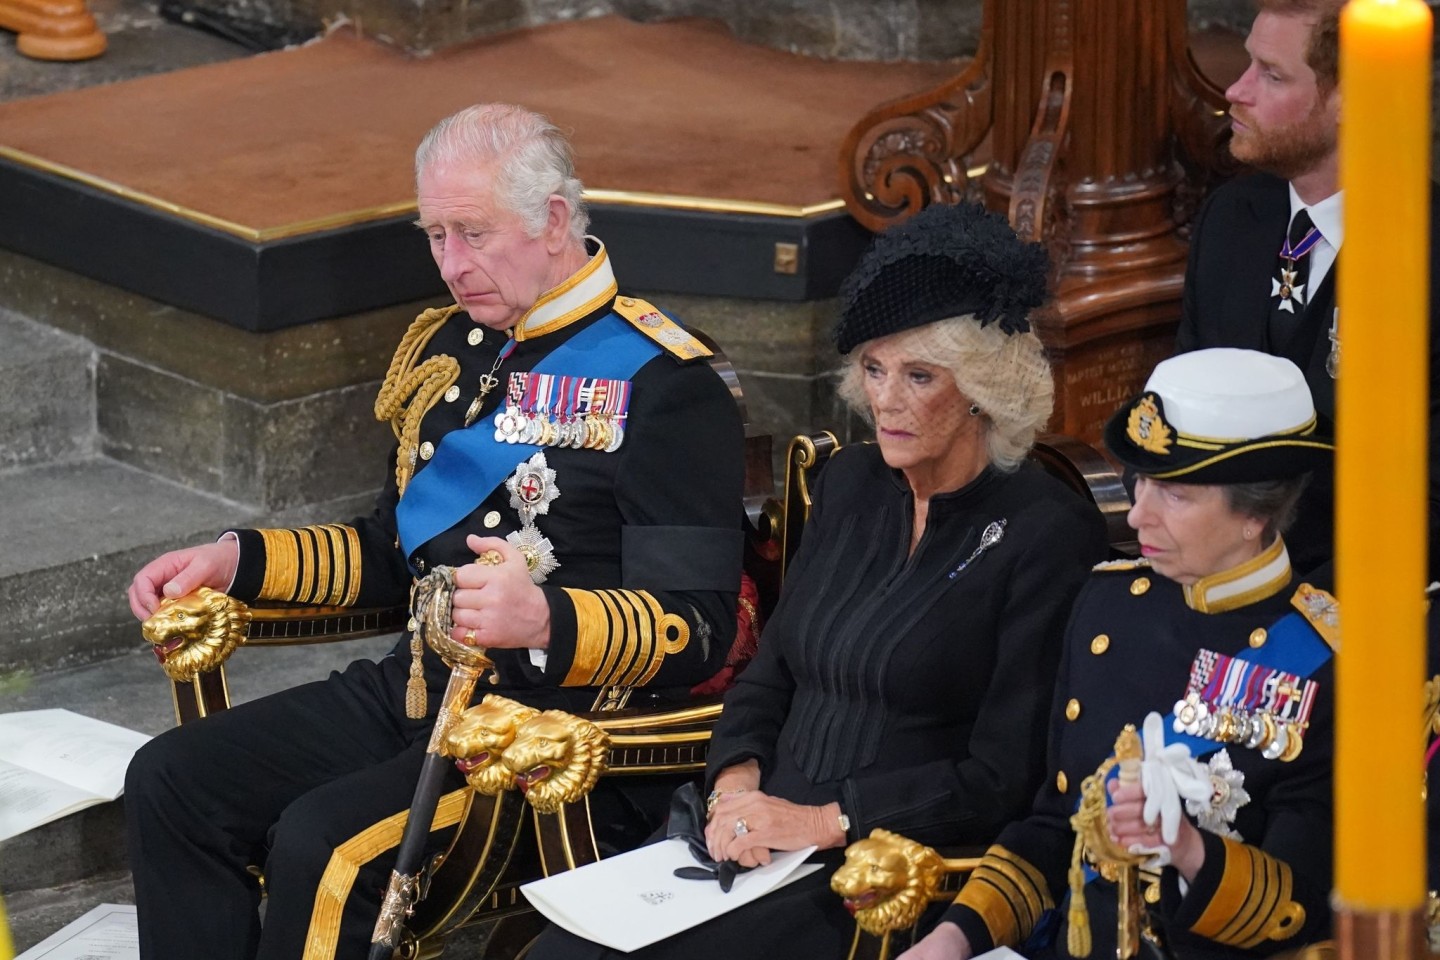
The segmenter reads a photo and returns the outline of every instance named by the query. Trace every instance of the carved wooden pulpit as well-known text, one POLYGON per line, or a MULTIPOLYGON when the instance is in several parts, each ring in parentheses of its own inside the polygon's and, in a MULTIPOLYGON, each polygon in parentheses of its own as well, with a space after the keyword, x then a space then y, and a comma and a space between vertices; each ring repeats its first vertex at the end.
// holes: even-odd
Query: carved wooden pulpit
POLYGON ((1036 323, 1057 368, 1057 406, 1051 429, 1095 442, 1106 418, 1121 402, 1140 390, 1153 365, 1171 353, 1183 282, 1187 226, 1206 190, 1234 170, 1224 145, 1229 133, 1223 91, 1199 72, 1191 53, 1185 0, 985 0, 980 46, 963 73, 936 89, 880 106, 864 117, 848 135, 841 153, 842 195, 855 218, 877 231, 932 203, 974 200, 1007 214, 1021 237, 1046 243, 1054 265, 1056 308, 1036 323))

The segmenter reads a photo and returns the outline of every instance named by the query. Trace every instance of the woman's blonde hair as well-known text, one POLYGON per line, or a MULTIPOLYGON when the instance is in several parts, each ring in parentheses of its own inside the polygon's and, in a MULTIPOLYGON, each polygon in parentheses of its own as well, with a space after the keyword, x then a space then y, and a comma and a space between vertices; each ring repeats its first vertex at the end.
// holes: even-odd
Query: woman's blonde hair
MULTIPOLYGON (((912 356, 916 361, 949 370, 959 391, 979 407, 990 462, 1004 472, 1014 472, 1025 459, 1038 433, 1050 418, 1054 402, 1054 378, 1041 341, 1032 331, 1008 334, 997 324, 981 325, 972 314, 939 321, 879 338, 912 356)), ((838 394, 861 416, 873 424, 873 417, 864 388, 862 363, 864 344, 851 352, 841 372, 838 394)))

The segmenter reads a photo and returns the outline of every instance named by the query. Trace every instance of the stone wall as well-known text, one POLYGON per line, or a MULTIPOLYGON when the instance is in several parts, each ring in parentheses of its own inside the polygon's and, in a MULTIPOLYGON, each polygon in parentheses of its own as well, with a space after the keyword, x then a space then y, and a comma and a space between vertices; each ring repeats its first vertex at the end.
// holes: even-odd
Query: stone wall
POLYGON ((972 55, 978 43, 982 4, 977 0, 771 0, 767 2, 735 3, 730 0, 613 0, 614 12, 639 20, 676 16, 702 16, 726 22, 740 39, 807 55, 843 59, 886 60, 936 60, 972 55))
MULTIPOLYGON (((392 432, 373 418, 374 397, 399 337, 426 302, 410 303, 268 333, 253 333, 5 251, 0 251, 0 308, 84 338, 95 347, 94 368, 66 373, 90 378, 78 386, 57 375, 55 393, 37 412, 67 434, 87 433, 93 416, 94 453, 266 514, 365 495, 382 485, 392 432), (93 405, 83 412, 85 431, 72 427, 50 408, 72 406, 93 387, 93 405)), ((738 372, 747 407, 750 433, 777 437, 780 453, 791 434, 838 425, 847 439, 851 428, 835 398, 833 371, 839 362, 828 336, 835 319, 836 301, 789 302, 642 293, 714 337, 738 372)))
MULTIPOLYGON (((701 17, 721 21, 745 41, 811 56, 871 60, 941 60, 970 56, 979 42, 983 0, 775 0, 739 2, 732 0, 164 0, 165 4, 189 8, 224 21, 265 25, 276 37, 318 32, 327 24, 348 19, 364 33, 421 55, 467 40, 546 23, 614 14, 641 21, 679 17, 701 17)), ((1188 0, 1192 21, 1199 26, 1217 25, 1243 30, 1252 15, 1252 0, 1188 0)))

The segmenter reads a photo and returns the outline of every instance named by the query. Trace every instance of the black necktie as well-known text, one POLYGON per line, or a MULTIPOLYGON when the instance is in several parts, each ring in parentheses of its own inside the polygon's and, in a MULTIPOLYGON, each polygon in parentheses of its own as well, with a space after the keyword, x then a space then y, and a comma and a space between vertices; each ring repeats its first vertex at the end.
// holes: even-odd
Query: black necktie
POLYGON ((1287 238, 1280 252, 1271 285, 1269 343, 1271 352, 1280 351, 1296 328, 1298 321, 1310 299, 1311 291, 1308 284, 1309 264, 1309 253, 1321 238, 1319 231, 1315 229, 1308 211, 1302 208, 1292 219, 1287 238))

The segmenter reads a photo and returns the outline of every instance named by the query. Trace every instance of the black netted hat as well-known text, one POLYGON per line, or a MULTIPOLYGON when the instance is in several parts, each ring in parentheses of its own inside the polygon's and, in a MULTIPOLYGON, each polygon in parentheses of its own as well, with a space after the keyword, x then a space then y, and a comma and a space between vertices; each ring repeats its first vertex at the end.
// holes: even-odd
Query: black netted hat
POLYGON ((1009 335, 1029 330, 1028 314, 1046 300, 1048 258, 1041 244, 1022 242, 1004 217, 974 204, 935 204, 877 236, 841 289, 841 317, 832 335, 842 355, 864 341, 949 318, 973 314, 983 327, 995 321, 1009 335))

